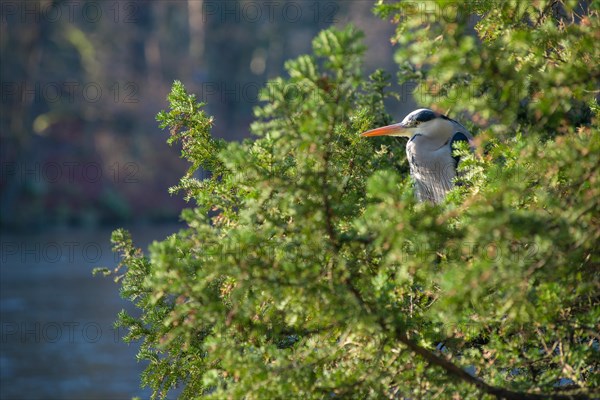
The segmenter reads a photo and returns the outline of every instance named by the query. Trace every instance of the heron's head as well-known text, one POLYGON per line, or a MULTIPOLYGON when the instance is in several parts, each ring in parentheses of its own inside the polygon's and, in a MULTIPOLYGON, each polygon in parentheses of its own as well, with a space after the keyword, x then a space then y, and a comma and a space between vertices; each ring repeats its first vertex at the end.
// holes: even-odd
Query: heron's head
POLYGON ((453 121, 442 114, 424 108, 415 110, 409 114, 399 123, 370 130, 361 134, 366 137, 383 136, 411 137, 417 133, 426 136, 436 137, 439 136, 447 136, 453 134, 453 121))

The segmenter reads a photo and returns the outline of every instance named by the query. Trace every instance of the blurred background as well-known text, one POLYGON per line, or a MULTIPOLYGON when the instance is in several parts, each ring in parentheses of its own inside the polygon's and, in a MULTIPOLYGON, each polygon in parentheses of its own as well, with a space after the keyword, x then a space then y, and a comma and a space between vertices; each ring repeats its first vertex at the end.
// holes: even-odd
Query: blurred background
MULTIPOLYGON (((152 240, 160 240, 179 228, 179 213, 186 204, 179 198, 167 193, 188 167, 179 157, 179 149, 166 146, 167 135, 156 126, 155 113, 167 107, 166 96, 174 79, 179 79, 206 104, 206 111, 215 118, 213 135, 235 142, 248 136, 253 107, 258 105, 258 92, 270 79, 284 74, 284 61, 311 51, 312 38, 327 26, 353 24, 365 32, 367 49, 365 77, 379 67, 394 73, 393 48, 389 41, 394 26, 372 15, 372 1, 207 1, 68 1, 1 1, 0 6, 0 158, 0 279, 0 317, 1 321, 0 398, 74 398, 122 399, 138 395, 146 398, 149 392, 139 389, 139 375, 145 365, 135 362, 136 346, 123 344, 112 325, 119 310, 130 306, 119 299, 117 286, 109 279, 90 276, 96 266, 114 267, 118 261, 110 250, 110 231, 120 226, 130 229, 137 244, 144 249, 152 240)), ((408 98, 390 103, 387 110, 399 119, 412 105, 408 98)))

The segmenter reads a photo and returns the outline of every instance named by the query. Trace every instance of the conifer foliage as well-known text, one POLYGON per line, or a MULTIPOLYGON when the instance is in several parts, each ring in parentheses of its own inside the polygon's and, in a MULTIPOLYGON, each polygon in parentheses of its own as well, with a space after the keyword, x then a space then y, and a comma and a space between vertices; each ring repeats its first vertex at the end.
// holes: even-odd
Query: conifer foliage
POLYGON ((181 215, 188 227, 151 246, 147 254, 136 248, 126 230, 115 230, 112 240, 123 257, 118 274, 123 296, 140 308, 139 318, 121 312, 118 324, 129 329, 125 341, 142 341, 139 358, 149 363, 141 382, 151 387, 156 398, 165 398, 175 386, 181 388, 181 398, 375 398, 497 398, 562 399, 598 396, 600 287, 598 244, 600 233, 598 176, 600 147, 598 93, 599 27, 597 2, 511 2, 479 1, 467 10, 441 0, 420 8, 417 3, 379 4, 375 11, 396 21, 400 81, 415 81, 424 106, 471 116, 478 146, 475 155, 461 147, 463 182, 442 205, 417 204, 408 178, 403 144, 388 139, 364 140, 358 133, 393 121, 383 108, 391 75, 378 71, 363 80, 361 33, 353 28, 323 30, 313 41, 313 52, 286 63, 289 78, 272 81, 262 92, 263 105, 255 110, 254 137, 241 143, 229 143, 210 137, 211 120, 180 82, 175 82, 168 99, 171 108, 157 115, 161 125, 170 131, 169 142, 180 142, 191 170, 172 191, 181 192, 191 204, 181 215), (199 180, 192 175, 200 168, 210 172, 210 178, 199 180))

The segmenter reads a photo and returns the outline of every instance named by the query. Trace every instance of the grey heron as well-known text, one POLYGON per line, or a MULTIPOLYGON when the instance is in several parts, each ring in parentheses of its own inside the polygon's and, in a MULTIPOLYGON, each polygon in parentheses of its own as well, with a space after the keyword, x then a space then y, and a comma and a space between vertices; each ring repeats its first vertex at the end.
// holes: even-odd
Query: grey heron
POLYGON ((461 140, 472 144, 472 136, 465 127, 456 121, 442 114, 424 108, 415 110, 409 114, 399 123, 378 128, 362 133, 364 137, 383 136, 409 137, 406 150, 411 175, 415 183, 416 198, 421 202, 427 201, 435 203, 441 203, 448 191, 452 189, 459 159, 453 155, 453 144, 461 140))

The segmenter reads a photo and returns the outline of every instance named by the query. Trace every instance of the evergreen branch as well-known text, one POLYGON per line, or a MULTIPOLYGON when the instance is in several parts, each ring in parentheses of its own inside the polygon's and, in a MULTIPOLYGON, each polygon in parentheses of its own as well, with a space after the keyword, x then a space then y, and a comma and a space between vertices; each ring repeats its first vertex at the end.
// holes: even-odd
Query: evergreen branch
MULTIPOLYGON (((484 392, 494 396, 499 399, 514 400, 582 400, 589 399, 589 393, 575 394, 539 394, 513 391, 508 389, 492 386, 480 379, 471 375, 463 369, 445 358, 421 346, 409 338, 405 331, 399 326, 394 323, 393 330, 396 339, 412 351, 430 363, 443 369, 449 376, 475 386, 484 392)), ((371 309, 360 293, 360 291, 351 283, 352 279, 345 281, 346 286, 353 295, 365 312, 371 314, 371 309)), ((377 323, 384 329, 388 326, 382 315, 377 315, 377 323)))

